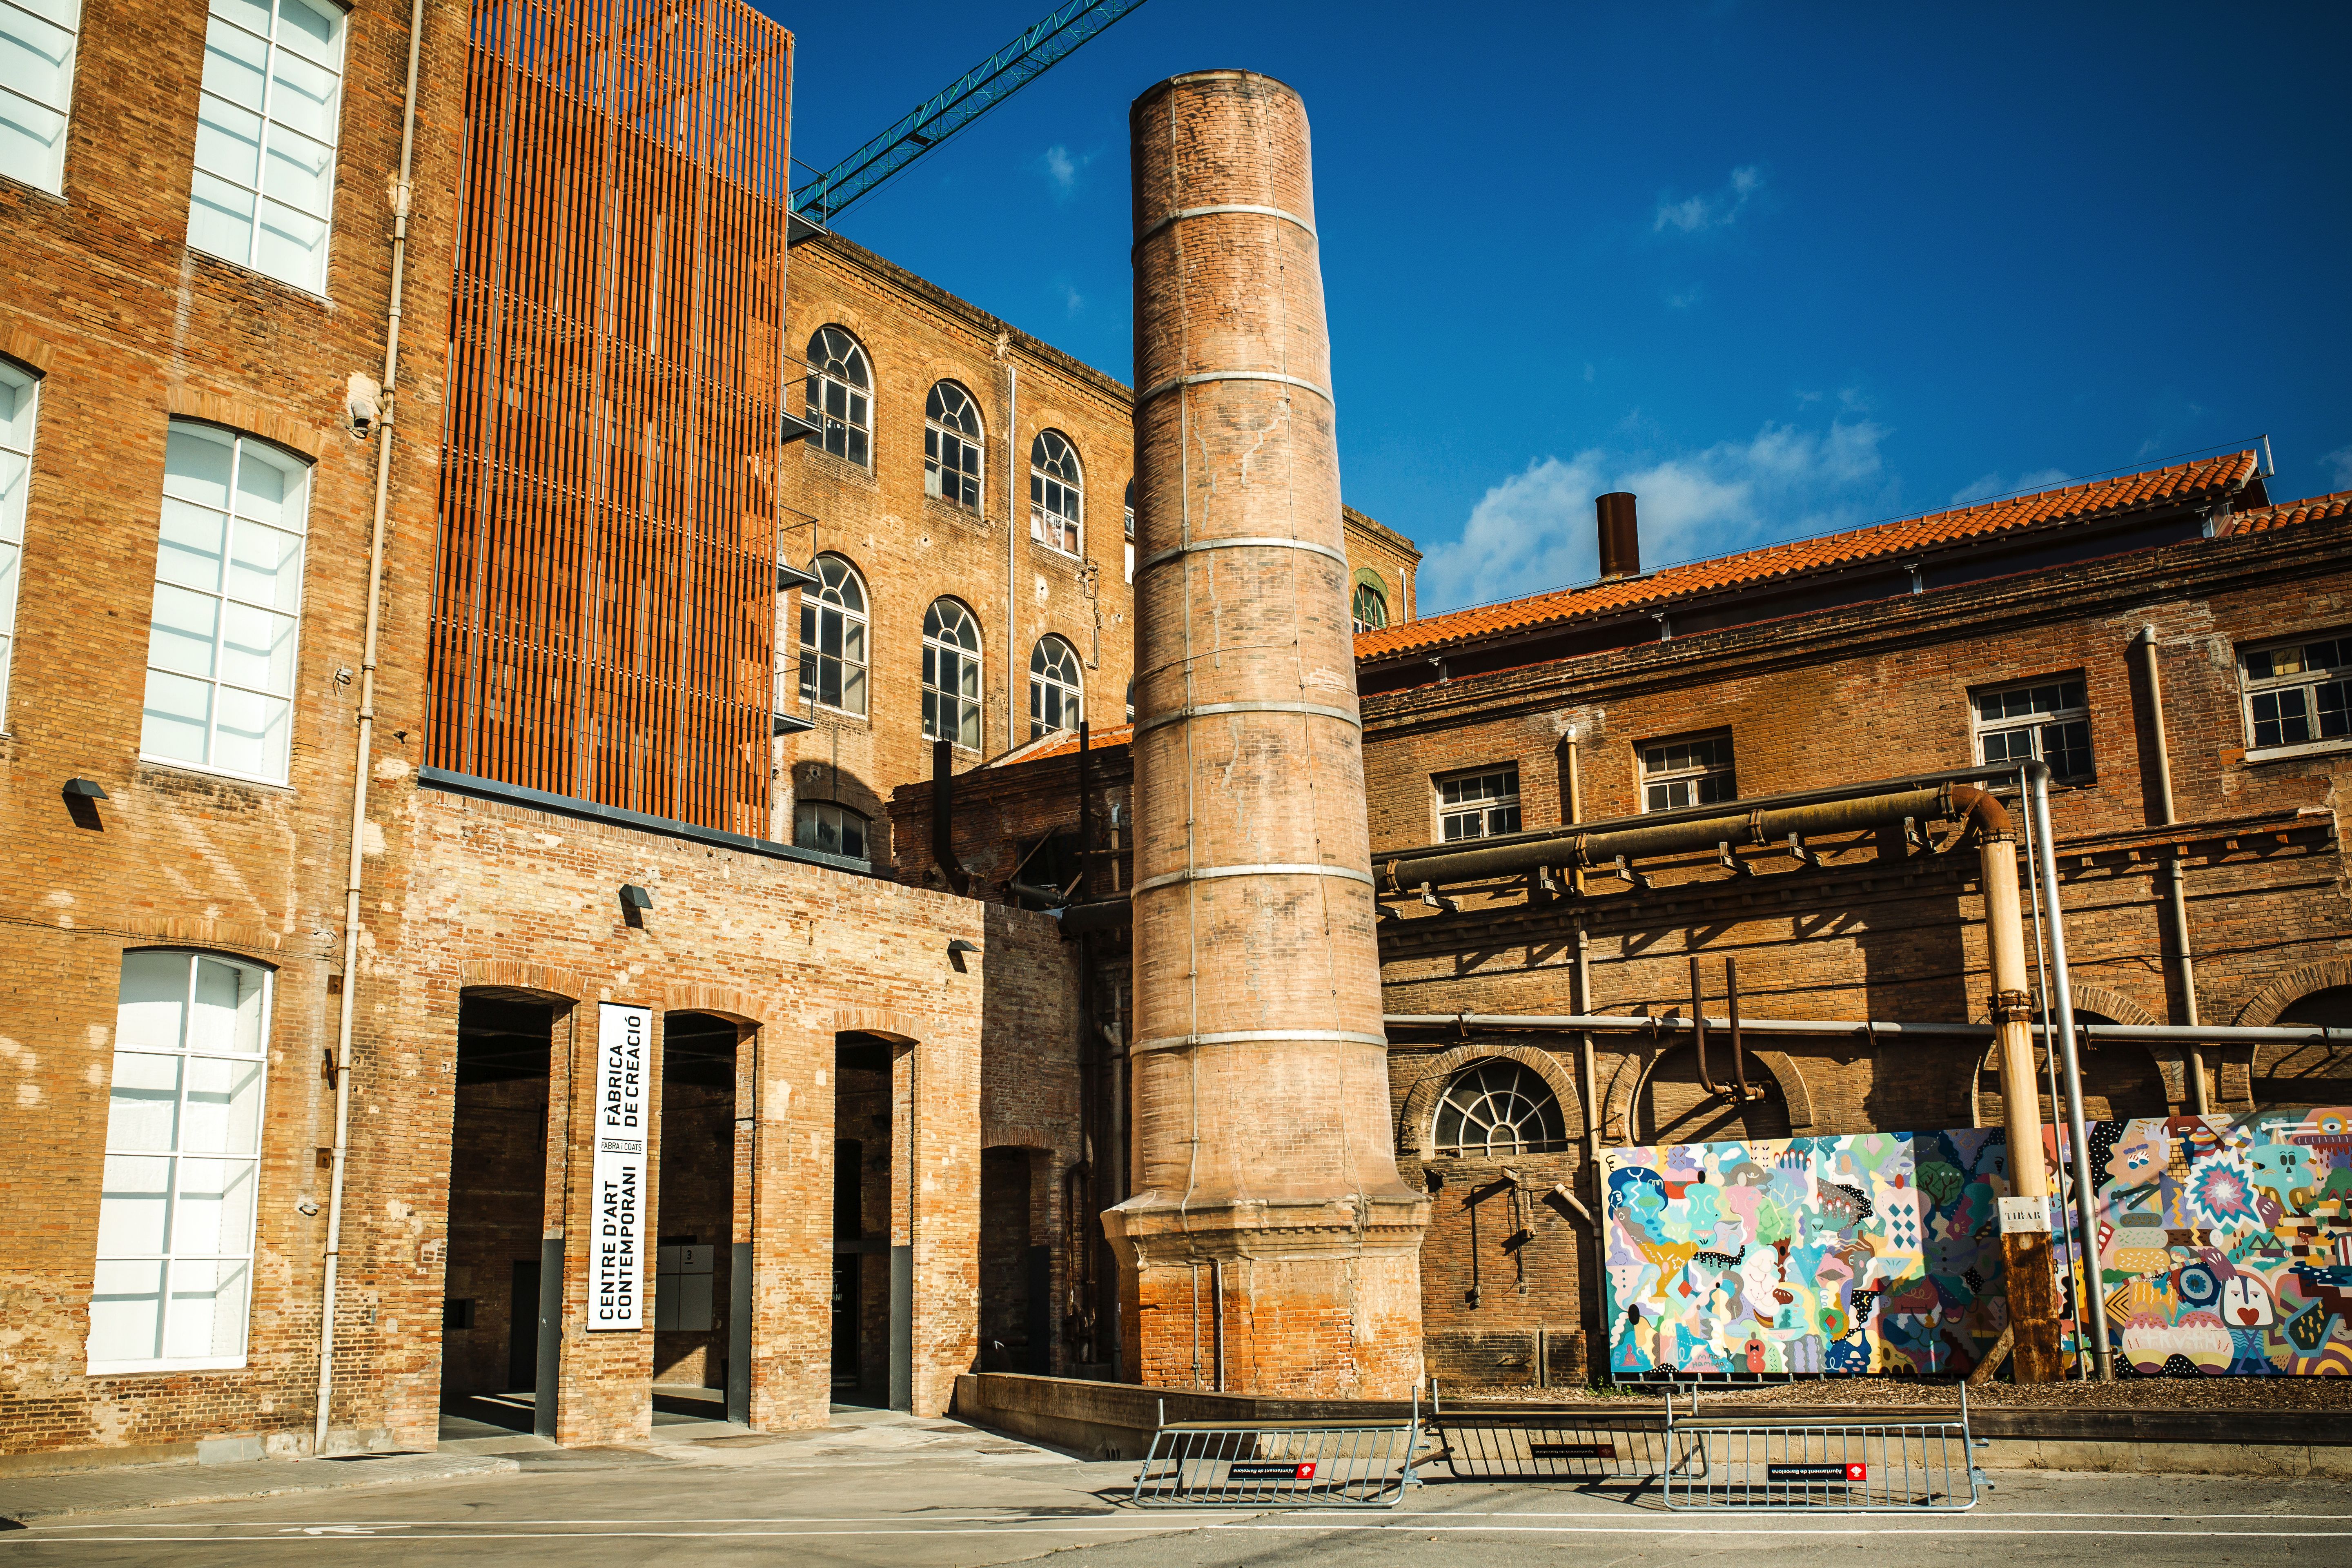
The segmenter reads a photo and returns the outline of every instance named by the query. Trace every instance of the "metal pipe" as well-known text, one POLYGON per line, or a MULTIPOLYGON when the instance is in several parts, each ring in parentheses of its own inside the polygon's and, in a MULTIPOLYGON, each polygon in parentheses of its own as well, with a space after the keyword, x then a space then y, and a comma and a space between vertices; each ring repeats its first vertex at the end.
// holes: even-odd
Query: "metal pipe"
MULTIPOLYGON (((1384 1015, 1384 1025, 1391 1027, 1436 1027, 1525 1028, 1563 1032, 1655 1034, 1689 1032, 1693 1022, 1677 1015, 1516 1015, 1460 1013, 1384 1015)), ((2288 1026, 2199 1027, 2076 1023, 2077 1035, 2104 1041, 2169 1042, 2196 1037, 2229 1043, 2352 1045, 2352 1026, 2288 1026)), ((1995 1032, 1992 1025, 1933 1021, 1903 1023, 1884 1020, 1743 1018, 1742 1032, 1774 1036, 1852 1038, 1896 1038, 1990 1040, 1995 1032)), ((1729 1022, 1708 1017, 1709 1028, 1729 1022)), ((2042 1027, 2030 1026, 2038 1038, 2042 1027)))
MULTIPOLYGON (((2151 735, 2157 763, 2158 825, 2170 826, 2177 819, 2158 658, 2157 636, 2153 624, 2143 624, 2132 643, 2140 658, 2147 688, 2151 735)), ((2167 858, 2165 902, 2168 927, 2169 960, 2174 967, 2181 994, 2185 1023, 2195 1026, 2200 1018, 2192 963, 2190 933, 2185 899, 2185 869, 2177 851, 2167 858)), ((2210 1108, 2203 1052, 2193 1043, 2188 1052, 2189 1109, 2193 1114, 2205 1115, 2210 1108)))
POLYGON ((1736 957, 1726 957, 1727 1020, 1738 1094, 1742 1102, 1757 1097, 1750 1089, 1745 1070, 1736 957))
POLYGON ((1699 957, 1694 953, 1689 959, 1692 1001, 1692 1026, 1698 1078, 1704 1092, 1712 1100, 1722 1093, 1714 1083, 1709 1073, 1706 1058, 1706 1020, 1703 1009, 1703 988, 1699 957))
POLYGON ((1017 565, 1018 536, 1016 506, 1017 477, 1020 465, 1017 447, 1017 364, 1013 361, 1008 344, 1006 365, 1008 383, 1007 455, 1004 481, 1007 523, 1007 589, 1005 635, 1007 668, 1007 719, 1002 750, 1010 750, 1014 744, 1021 682, 1017 645, 1017 565))
MULTIPOLYGON (((2038 1029, 2053 1121, 2061 1121, 2063 1098, 2051 1017, 2052 1003, 2037 847, 2038 837, 2028 812, 2025 827, 2028 870, 2027 882, 2032 915, 2040 1016, 2038 1029)), ((2057 1202, 2062 1205, 2069 1201, 2069 1180, 2080 1182, 2083 1173, 2062 1161, 2057 1202)), ((2086 1339, 2077 1332, 2075 1358, 2078 1373, 2087 1353, 2086 1339)), ((2070 1274, 2078 1308, 2085 1294, 2084 1278, 2070 1274)), ((2029 784, 2023 767, 2020 767, 2018 787, 2023 799, 2029 784)), ((2078 1244, 2074 1261, 2078 1266, 2088 1244, 2078 1244)))
MULTIPOLYGON (((2091 1328, 2095 1363, 2100 1381, 2113 1381, 2114 1373, 2104 1304, 2099 1293, 2100 1271, 2095 1253, 2098 1224, 2094 1199, 2095 1178, 2091 1170, 2060 890, 2048 805, 2048 764, 2037 761, 2028 763, 2029 795, 2042 881, 2049 893, 2050 937, 2071 1153, 2077 1175, 2073 1191, 2085 1250, 2084 1273, 2089 1286, 2082 1312, 2091 1328)), ((2145 1037, 2144 1034, 2117 1026, 2101 1026, 2103 1037, 2114 1027, 2119 1037, 2145 1037)), ((2234 1029, 2221 1032, 2234 1037, 2257 1031, 2234 1029)), ((2352 1030, 2330 1031, 2351 1038, 2352 1030)))
POLYGON ((971 878, 961 864, 952 843, 952 793, 953 787, 952 741, 943 736, 934 741, 931 798, 932 848, 934 860, 951 889, 961 896, 968 892, 971 878))
POLYGON ((340 1239, 348 1157, 352 1062, 366 827, 383 568, 396 407, 394 403, 404 275, 425 0, 413 0, 404 92, 399 175, 391 194, 394 220, 391 251, 384 358, 376 435, 378 445, 358 712, 344 910, 344 942, 334 1062, 335 1110, 329 1209, 324 1247, 318 1374, 312 1455, 325 1450, 331 1407, 339 1283, 340 1239))

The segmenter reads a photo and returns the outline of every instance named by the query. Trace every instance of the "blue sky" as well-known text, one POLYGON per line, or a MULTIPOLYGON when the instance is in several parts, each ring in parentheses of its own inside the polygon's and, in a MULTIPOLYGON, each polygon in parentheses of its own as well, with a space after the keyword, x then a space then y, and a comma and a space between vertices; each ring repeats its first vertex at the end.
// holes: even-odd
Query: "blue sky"
MULTIPOLYGON (((2352 6, 1803 6, 1748 4, 1443 7, 1152 0, 839 221, 844 234, 1120 378, 1132 363, 1126 109, 1137 91, 1178 70, 1235 65, 1276 75, 1302 91, 1314 129, 1318 204, 1347 499, 1423 544, 1424 614, 1591 578, 1591 496, 1619 487, 1642 495, 1645 566, 1901 515, 2271 435, 2281 498, 2352 488, 2352 137, 2342 110, 2352 6)), ((797 34, 795 156, 824 168, 1041 16, 1050 0, 877 7, 755 0, 797 34)))

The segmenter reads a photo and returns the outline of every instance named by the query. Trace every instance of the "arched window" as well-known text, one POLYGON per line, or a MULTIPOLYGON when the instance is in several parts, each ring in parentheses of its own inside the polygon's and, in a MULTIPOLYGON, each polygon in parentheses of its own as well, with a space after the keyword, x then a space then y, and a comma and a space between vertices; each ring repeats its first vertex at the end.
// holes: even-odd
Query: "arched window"
POLYGON ((831 801, 799 801, 794 807, 794 846, 858 860, 868 859, 866 838, 868 821, 863 815, 831 801))
POLYGON ((1051 732, 1076 729, 1081 716, 1083 681, 1078 658, 1072 646, 1061 637, 1049 635, 1035 644, 1030 668, 1031 739, 1051 732))
POLYGON ((923 735, 928 739, 946 738, 961 746, 977 751, 982 746, 980 633, 971 613, 957 600, 943 597, 933 602, 926 616, 923 646, 923 735))
POLYGON ((1389 610, 1387 597, 1382 585, 1370 573, 1359 573, 1351 595, 1351 616, 1353 631, 1360 633, 1384 628, 1389 623, 1389 610))
POLYGON ((870 368, 865 351, 844 329, 827 324, 813 336, 807 353, 809 374, 806 379, 805 416, 811 424, 823 424, 823 448, 862 467, 871 467, 870 368))
POLYGON ((1475 1157, 1510 1156, 1563 1149, 1568 1145, 1562 1112, 1556 1096, 1537 1072, 1517 1061, 1496 1059, 1472 1064, 1451 1081, 1435 1111, 1433 1141, 1438 1153, 1475 1157))
POLYGON ((1125 581, 1129 584, 1133 583, 1135 564, 1135 531, 1134 484, 1131 479, 1126 485, 1124 502, 1124 530, 1125 581))
POLYGON ((977 406, 968 393, 957 384, 943 381, 932 386, 927 401, 925 472, 926 493, 977 513, 982 508, 983 432, 977 406))
POLYGON ((1063 552, 1076 555, 1081 552, 1083 509, 1083 481, 1077 455, 1070 442, 1057 431, 1045 430, 1034 438, 1032 450, 1032 536, 1063 552))
POLYGON ((867 600, 861 576, 847 560, 836 554, 818 554, 809 569, 820 578, 820 586, 803 589, 801 606, 801 690, 803 698, 853 715, 867 713, 867 600))

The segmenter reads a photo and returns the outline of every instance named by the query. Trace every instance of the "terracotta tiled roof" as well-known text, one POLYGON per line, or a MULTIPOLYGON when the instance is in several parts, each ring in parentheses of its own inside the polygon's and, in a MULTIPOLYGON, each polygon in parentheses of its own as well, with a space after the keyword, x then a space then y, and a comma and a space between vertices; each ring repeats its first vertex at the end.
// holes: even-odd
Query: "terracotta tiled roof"
MULTIPOLYGON (((1078 750, 1078 736, 1075 731, 1059 731, 1038 738, 992 759, 987 765, 994 767, 1023 763, 1065 755, 1075 755, 1078 750)), ((1090 729, 1088 739, 1089 749, 1097 751, 1129 743, 1132 736, 1132 723, 1090 729)))
POLYGON ((1442 615, 1360 634, 1355 639, 1357 657, 1363 661, 1465 642, 1562 622, 1888 557, 1903 556, 1981 536, 2016 531, 2099 515, 2229 493, 2242 488, 2256 471, 2255 454, 2246 451, 1964 508, 1661 569, 1640 577, 1565 590, 1442 615))
POLYGON ((2299 523, 2352 516, 2352 490, 2346 490, 2239 513, 2230 519, 2226 532, 2231 535, 2281 528, 2299 523))

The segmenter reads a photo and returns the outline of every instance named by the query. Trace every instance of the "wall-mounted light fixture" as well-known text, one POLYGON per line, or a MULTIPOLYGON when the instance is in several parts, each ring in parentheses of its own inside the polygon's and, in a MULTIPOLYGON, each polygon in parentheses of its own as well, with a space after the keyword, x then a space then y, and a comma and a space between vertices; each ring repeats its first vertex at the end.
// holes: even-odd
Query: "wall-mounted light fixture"
POLYGON ((980 955, 983 951, 980 945, 967 939, 958 938, 950 941, 947 950, 949 961, 957 973, 967 973, 965 960, 966 954, 980 955))
POLYGON ((654 900, 648 889, 636 884, 625 884, 618 890, 625 922, 633 927, 642 927, 644 912, 654 909, 654 900))
POLYGON ((67 781, 63 787, 63 795, 69 798, 80 798, 93 800, 106 800, 110 798, 106 791, 94 781, 80 777, 75 777, 67 781))
POLYGON ((69 816, 77 826, 94 831, 104 831, 104 826, 95 803, 110 799, 108 793, 95 781, 77 776, 67 780, 60 791, 69 816))

